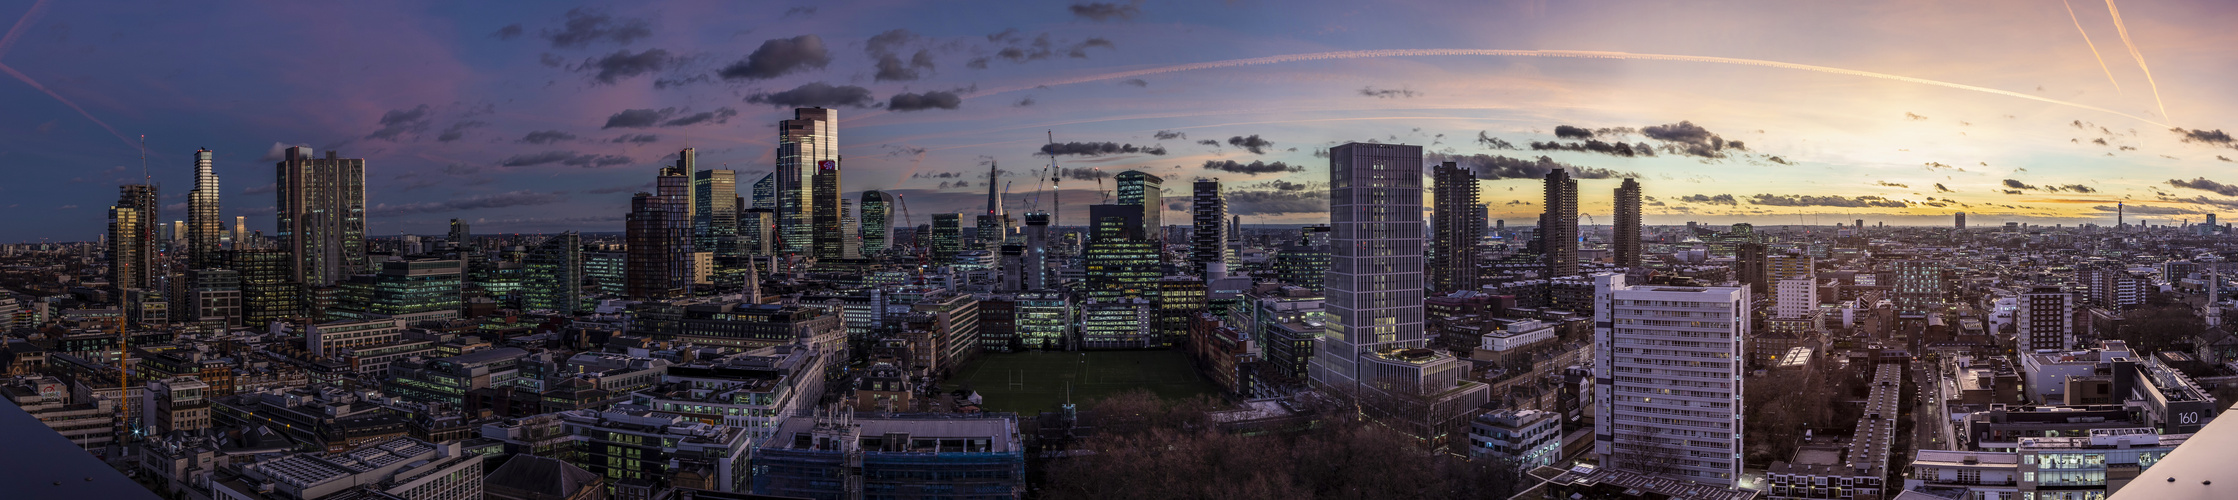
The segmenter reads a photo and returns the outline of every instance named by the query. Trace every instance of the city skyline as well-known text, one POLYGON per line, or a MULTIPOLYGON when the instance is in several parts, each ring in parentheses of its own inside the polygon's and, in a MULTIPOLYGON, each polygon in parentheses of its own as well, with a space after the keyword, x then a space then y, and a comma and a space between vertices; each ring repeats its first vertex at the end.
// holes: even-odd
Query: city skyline
POLYGON ((271 167, 288 145, 366 159, 366 235, 441 234, 449 218, 465 219, 493 233, 620 232, 630 196, 679 149, 698 148, 701 165, 759 180, 776 166, 776 139, 766 128, 802 105, 834 106, 846 121, 844 200, 872 188, 918 203, 912 213, 974 212, 991 186, 979 181, 989 161, 1008 164, 1006 206, 1028 207, 1049 151, 1068 169, 1093 169, 1065 179, 1058 225, 1084 227, 1087 206, 1103 202, 1092 176, 1136 169, 1168 178, 1164 220, 1185 214, 1186 180, 1213 177, 1232 189, 1229 211, 1250 224, 1310 224, 1326 219, 1325 148, 1354 140, 1414 144, 1477 169, 1490 218, 1528 226, 1540 210, 1534 188, 1549 162, 1567 165, 1581 184, 1580 213, 1607 218, 1617 177, 1640 177, 1645 224, 1832 223, 1858 218, 1895 225, 1947 225, 1958 211, 1982 224, 2113 224, 2113 204, 2126 201, 2128 220, 2172 225, 2238 205, 2220 172, 2234 155, 2223 122, 2235 104, 2212 92, 2231 72, 2225 51, 2238 10, 2205 1, 2128 5, 2118 26, 2109 5, 1999 2, 1959 5, 1550 6, 1538 3, 1402 5, 1374 16, 1348 5, 1110 3, 1108 11, 1031 3, 969 11, 925 4, 872 10, 786 5, 754 10, 708 5, 463 7, 410 4, 262 9, 153 6, 112 10, 38 1, 0 11, 17 19, 0 45, 0 62, 11 74, 2 142, 15 181, 0 189, 10 208, 47 214, 0 225, 0 241, 93 241, 118 184, 139 182, 137 136, 148 135, 147 174, 165 187, 162 215, 183 221, 196 147, 214 151, 214 174, 225 179, 220 218, 247 216, 248 228, 274 235, 271 167), (357 43, 374 32, 391 43, 357 43))

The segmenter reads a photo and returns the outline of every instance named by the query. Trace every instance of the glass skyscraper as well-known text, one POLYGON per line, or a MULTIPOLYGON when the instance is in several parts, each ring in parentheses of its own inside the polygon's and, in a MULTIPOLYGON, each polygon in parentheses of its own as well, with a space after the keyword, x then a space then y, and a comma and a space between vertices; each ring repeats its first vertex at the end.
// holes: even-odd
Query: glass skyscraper
POLYGON ((194 154, 194 187, 188 198, 187 239, 188 243, 189 267, 195 269, 222 267, 221 236, 225 229, 220 212, 219 178, 213 171, 213 153, 206 149, 198 149, 194 154))
POLYGON ((861 253, 867 256, 882 253, 892 246, 893 228, 893 219, 895 207, 895 197, 891 194, 876 190, 870 190, 862 193, 857 207, 860 224, 861 253))
POLYGON ((794 119, 780 121, 776 156, 775 181, 772 185, 780 239, 778 253, 795 255, 811 255, 813 251, 813 218, 817 211, 817 198, 813 195, 814 176, 823 168, 837 169, 838 155, 836 110, 821 108, 797 108, 794 119))
POLYGON ((1209 264, 1226 262, 1227 243, 1231 237, 1228 230, 1226 203, 1221 191, 1220 182, 1216 179, 1197 179, 1193 185, 1193 202, 1191 246, 1190 262, 1198 276, 1210 276, 1207 271, 1209 264))
MULTIPOLYGON (((732 257, 737 255, 738 214, 735 171, 726 169, 713 169, 693 171, 693 242, 697 250, 714 252, 721 257, 732 257)), ((692 150, 687 148, 685 155, 692 155, 692 150)))
POLYGON ((1117 186, 1117 204, 1138 206, 1142 207, 1140 221, 1142 237, 1158 242, 1164 242, 1164 227, 1162 223, 1162 214, 1164 210, 1162 199, 1162 179, 1154 175, 1138 171, 1130 170, 1114 176, 1117 186))
POLYGON ((111 207, 108 236, 108 247, 113 285, 121 289, 147 289, 153 287, 157 260, 160 217, 160 200, 157 187, 151 184, 133 184, 120 186, 120 196, 116 205, 111 207))
POLYGON ((547 310, 568 313, 583 310, 585 303, 582 296, 585 267, 579 234, 572 230, 551 237, 530 250, 524 259, 525 284, 522 296, 522 308, 532 310, 547 310))
POLYGON ((277 226, 279 247, 291 255, 291 280, 311 286, 325 286, 366 271, 364 159, 340 159, 335 151, 329 151, 325 158, 314 158, 312 148, 299 146, 286 149, 282 162, 277 163, 277 226))

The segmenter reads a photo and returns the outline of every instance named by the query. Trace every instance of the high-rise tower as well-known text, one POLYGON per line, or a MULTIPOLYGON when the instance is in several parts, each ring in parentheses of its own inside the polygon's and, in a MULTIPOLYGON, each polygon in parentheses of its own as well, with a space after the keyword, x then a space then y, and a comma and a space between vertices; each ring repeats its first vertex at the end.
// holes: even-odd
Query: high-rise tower
POLYGON ((1641 204, 1642 198, 1641 187, 1635 178, 1625 178, 1620 186, 1615 190, 1614 243, 1615 262, 1617 266, 1625 268, 1636 268, 1642 266, 1642 223, 1641 204))
POLYGON ((1333 230, 1332 247, 1338 248, 1324 280, 1326 323, 1307 372, 1315 388, 1353 403, 1363 415, 1435 446, 1464 434, 1468 414, 1488 399, 1489 386, 1465 380, 1466 367, 1444 351, 1426 348, 1423 301, 1422 151, 1420 146, 1352 143, 1330 148, 1330 219, 1333 230))
POLYGON ((1606 467, 1720 486, 1737 484, 1742 470, 1743 407, 1742 346, 1750 331, 1750 293, 1747 288, 1705 287, 1628 286, 1622 273, 1594 275, 1594 370, 1596 409, 1594 450, 1606 467), (1685 317, 1690 321, 1662 321, 1627 319, 1644 317, 1685 317), (1653 345, 1655 349, 1633 349, 1629 345, 1653 345))
POLYGON ((339 158, 336 152, 330 150, 324 158, 314 158, 312 148, 299 146, 286 149, 282 160, 277 165, 277 227, 279 248, 291 256, 290 279, 307 287, 328 286, 346 277, 367 271, 365 229, 364 160, 339 158))
POLYGON ((842 184, 841 167, 837 160, 821 160, 815 166, 815 171, 811 178, 811 188, 812 208, 810 217, 814 230, 811 240, 813 244, 813 256, 818 259, 840 259, 847 258, 848 241, 852 236, 845 231, 845 218, 840 192, 842 184))
POLYGON ((975 238, 977 242, 975 249, 983 249, 997 253, 1010 235, 1012 226, 1010 218, 1003 210, 999 188, 999 172, 994 162, 990 163, 986 212, 975 216, 976 227, 975 238))
POLYGON ((751 209, 762 209, 774 211, 777 207, 777 198, 775 186, 776 174, 766 174, 752 185, 750 196, 751 209))
POLYGON ((1434 210, 1432 216, 1433 235, 1429 269, 1432 290, 1440 294, 1477 288, 1477 254, 1485 224, 1481 219, 1483 211, 1480 207, 1478 181, 1473 171, 1454 162, 1445 162, 1432 168, 1434 210))
POLYGON ((214 173, 213 153, 206 149, 198 149, 194 154, 195 185, 188 198, 187 238, 188 242, 189 267, 193 269, 210 269, 224 266, 224 258, 221 252, 222 236, 225 229, 220 211, 220 194, 219 177, 214 173))
POLYGON ((1226 203, 1221 191, 1221 184, 1217 179, 1201 178, 1193 182, 1192 232, 1190 262, 1198 276, 1210 276, 1208 268, 1215 263, 1224 264, 1227 244, 1231 237, 1226 214, 1226 203))
POLYGON ((688 279, 688 274, 678 275, 673 267, 677 240, 672 235, 670 205, 661 196, 640 192, 631 199, 632 209, 625 222, 625 238, 627 251, 625 263, 625 296, 635 299, 658 299, 670 297, 681 280, 688 279))
POLYGON ((1130 170, 1114 176, 1117 186, 1117 204, 1138 206, 1142 207, 1141 225, 1144 237, 1161 244, 1164 240, 1164 227, 1162 223, 1162 213, 1164 209, 1161 193, 1163 180, 1157 176, 1138 171, 1130 170))
MULTIPOLYGON (((720 257, 734 257, 738 255, 737 235, 738 231, 738 213, 736 185, 736 173, 725 168, 693 171, 693 241, 696 250, 713 252, 720 257)), ((683 155, 696 156, 691 149, 686 149, 683 155)))
POLYGON ((1579 244, 1577 201, 1577 183, 1563 168, 1555 168, 1544 177, 1544 211, 1540 218, 1538 232, 1545 261, 1547 276, 1552 277, 1575 275, 1578 271, 1577 253, 1579 244))
POLYGON ((863 191, 857 204, 860 229, 861 253, 867 256, 883 253, 893 245, 893 213, 896 204, 894 195, 878 190, 863 191))
MULTIPOLYGON (((780 240, 780 253, 795 255, 812 255, 814 251, 814 217, 818 212, 818 198, 813 194, 815 175, 827 168, 837 171, 839 159, 837 139, 836 110, 824 108, 797 108, 795 119, 779 121, 779 131, 774 189, 780 240)), ((832 223, 836 226, 836 211, 832 223)), ((836 195, 831 201, 836 204, 836 195)))
POLYGON ((113 286, 122 289, 153 289, 158 252, 160 199, 156 185, 148 184, 132 184, 120 186, 120 196, 116 205, 111 207, 108 231, 108 248, 113 286))

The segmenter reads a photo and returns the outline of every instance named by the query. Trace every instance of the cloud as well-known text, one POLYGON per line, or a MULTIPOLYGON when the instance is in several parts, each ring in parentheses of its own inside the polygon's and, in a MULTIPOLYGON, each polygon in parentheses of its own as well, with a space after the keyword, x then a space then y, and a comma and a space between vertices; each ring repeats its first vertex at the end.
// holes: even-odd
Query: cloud
POLYGON ((1359 89, 1359 93, 1364 96, 1380 98, 1409 98, 1419 96, 1418 92, 1406 89, 1378 89, 1370 86, 1359 89))
POLYGON ((454 163, 443 167, 442 173, 453 175, 471 175, 480 172, 481 168, 477 166, 463 163, 454 163))
POLYGON ((1129 20, 1140 14, 1139 2, 1122 5, 1123 4, 1095 2, 1095 3, 1076 4, 1070 5, 1069 9, 1075 16, 1101 22, 1114 19, 1129 20))
POLYGON ((896 55, 890 54, 879 56, 876 65, 875 81, 907 81, 916 80, 922 76, 921 70, 931 70, 936 68, 929 50, 919 49, 906 64, 896 55))
POLYGON ((1576 179, 1610 179, 1636 176, 1636 174, 1599 168, 1577 166, 1557 162, 1546 156, 1541 156, 1534 160, 1479 154, 1463 156, 1434 153, 1427 153, 1424 158, 1424 164, 1441 164, 1449 161, 1470 169, 1478 179, 1496 180, 1503 179, 1540 179, 1555 169, 1565 169, 1576 179))
POLYGON ((1694 194, 1678 197, 1677 201, 1688 203, 1737 206, 1739 201, 1731 194, 1707 195, 1694 194))
POLYGON ((2215 157, 2220 161, 2227 162, 2234 162, 2231 158, 2224 156, 2219 155, 2215 157))
POLYGON ((1204 139, 1196 141, 1196 144, 1212 146, 1212 147, 1217 148, 1221 147, 1220 141, 1216 139, 1204 139))
POLYGON ((544 205, 560 203, 566 200, 565 192, 539 192, 523 190, 510 192, 458 198, 441 202, 436 202, 393 205, 381 204, 373 207, 368 211, 376 215, 389 215, 450 212, 466 210, 544 205))
POLYGON ((1168 152, 1162 147, 1152 146, 1139 147, 1131 144, 1124 144, 1109 142, 1069 142, 1065 143, 1047 144, 1041 147, 1037 155, 1056 156, 1070 155, 1087 156, 1098 156, 1116 154, 1139 154, 1163 155, 1168 152))
POLYGON ((262 162, 277 162, 285 159, 285 150, 292 147, 309 147, 308 143, 294 143, 274 142, 265 154, 258 159, 262 162))
POLYGON ((1154 138, 1160 140, 1176 140, 1174 139, 1186 140, 1187 138, 1186 134, 1182 132, 1178 132, 1163 130, 1159 130, 1154 133, 1154 138))
POLYGON ((2198 214, 2203 212, 2194 209, 2184 208, 2130 204, 2124 207, 2106 206, 2096 206, 2092 209, 2104 212, 2111 213, 2119 211, 2130 214, 2151 215, 2177 215, 2198 214))
MULTIPOLYGON (((1014 28, 988 37, 991 42, 1006 43, 1011 45, 997 50, 993 56, 1017 63, 1023 63, 1051 58, 1060 53, 1072 58, 1088 58, 1087 48, 1101 48, 1112 49, 1117 47, 1111 40, 1097 37, 1059 48, 1048 33, 1040 34, 1030 41, 1022 45, 1018 43, 1021 39, 1014 28)), ((967 62, 966 66, 975 69, 986 69, 989 57, 980 57, 967 62)), ((1122 80, 1120 84, 1132 84, 1140 79, 1122 80)), ((1137 86, 1146 86, 1148 82, 1142 82, 1137 86)))
POLYGON ((717 75, 726 80, 745 79, 768 79, 811 68, 822 69, 831 62, 830 54, 819 37, 811 34, 788 38, 769 39, 746 58, 719 70, 717 75))
POLYGON ((1679 123, 1644 127, 1639 132, 1651 139, 1667 143, 1666 151, 1706 158, 1724 158, 1723 150, 1747 150, 1742 141, 1727 141, 1718 135, 1690 122, 1683 120, 1679 123))
POLYGON ((2095 188, 2081 184, 2066 184, 2060 185, 2046 186, 2050 189, 2056 191, 2063 191, 2081 193, 2091 193, 2099 191, 2095 188))
POLYGON ((1062 174, 1065 178, 1077 180, 1091 181, 1095 181, 1099 179, 1112 177, 1112 174, 1105 173, 1099 170, 1084 168, 1071 168, 1069 169, 1063 169, 1062 174))
POLYGON ((919 38, 917 35, 905 29, 897 28, 873 36, 866 41, 865 50, 868 55, 875 56, 895 53, 897 49, 919 38))
POLYGON ((591 78, 599 83, 612 84, 622 80, 661 70, 668 66, 674 58, 664 49, 653 48, 633 55, 627 50, 619 50, 606 56, 587 60, 579 67, 579 71, 595 71, 591 78))
POLYGON ((644 19, 615 18, 597 9, 573 8, 565 13, 565 20, 560 30, 547 30, 542 33, 551 43, 554 48, 584 48, 593 43, 603 41, 626 45, 638 39, 650 37, 652 33, 649 21, 644 19))
POLYGON ((438 142, 450 142, 462 139, 465 130, 472 128, 487 126, 487 122, 475 120, 467 120, 455 123, 447 127, 438 137, 438 142))
POLYGON ((2238 185, 2225 184, 2200 177, 2190 181, 2178 179, 2172 179, 2166 182, 2171 186, 2179 188, 2202 190, 2216 193, 2225 196, 2238 196, 2238 185))
POLYGON ((510 167, 524 167, 556 163, 564 165, 592 168, 625 164, 633 162, 629 158, 616 155, 580 154, 573 151, 548 151, 546 152, 516 155, 501 161, 499 166, 510 167))
POLYGON ((1771 156, 1764 158, 1768 161, 1783 165, 1794 165, 1795 163, 1778 156, 1771 156))
POLYGON ((1903 188, 1908 188, 1909 186, 1905 184, 1899 183, 1895 183, 1883 180, 1884 181, 1877 181, 1876 184, 1880 186, 1888 187, 1903 188))
POLYGON ((1557 138, 1578 139, 1589 139, 1593 137, 1593 131, 1583 128, 1565 125, 1558 125, 1555 129, 1555 134, 1557 138))
POLYGON ((566 61, 564 58, 550 53, 544 53, 539 55, 539 63, 548 67, 560 67, 564 65, 566 61))
POLYGON ((2231 147, 2238 150, 2238 142, 2234 142, 2233 138, 2230 134, 2218 129, 2213 130, 2187 129, 2177 127, 2170 130, 2179 135, 2183 142, 2191 143, 2195 142, 2218 146, 2231 147))
POLYGON ((602 129, 623 128, 642 128, 651 127, 675 113, 676 108, 670 107, 661 109, 628 109, 610 116, 602 129))
POLYGON ((378 121, 381 128, 364 137, 371 139, 380 139, 394 141, 401 135, 405 133, 417 134, 426 131, 432 120, 431 106, 422 104, 410 109, 389 110, 378 121))
POLYGON ((1279 161, 1269 163, 1260 161, 1254 161, 1247 164, 1229 160, 1208 160, 1203 165, 1203 169, 1257 175, 1255 174, 1290 172, 1297 172, 1305 170, 1302 166, 1289 165, 1279 161))
POLYGON ((835 86, 822 82, 811 82, 789 90, 772 93, 762 93, 751 95, 746 98, 746 102, 757 104, 768 104, 774 107, 870 107, 876 105, 870 91, 862 87, 849 85, 835 86))
POLYGON ((640 144, 657 142, 659 139, 657 135, 649 134, 627 134, 616 137, 608 142, 615 143, 623 143, 640 144))
POLYGON ((1903 114, 1905 115, 1906 119, 1914 121, 1918 121, 1927 120, 1928 117, 1920 115, 1911 112, 1907 112, 1903 114))
POLYGON ((1489 149, 1502 150, 1514 150, 1518 148, 1511 143, 1505 140, 1488 136, 1487 131, 1480 131, 1477 135, 1476 140, 1478 144, 1489 149))
POLYGON ((1588 140, 1581 142, 1574 143, 1546 142, 1532 142, 1528 144, 1532 150, 1547 150, 1589 152, 1606 154, 1625 157, 1644 156, 1655 156, 1654 149, 1643 142, 1635 145, 1621 142, 1605 142, 1597 140, 1588 140))
POLYGON ((1939 182, 1934 185, 1938 193, 1939 192, 1956 192, 1948 188, 1939 182))
POLYGON ((1036 104, 1036 100, 1031 97, 1025 97, 1013 104, 1016 107, 1027 107, 1036 104))
POLYGON ((544 131, 533 131, 526 134, 519 142, 531 144, 548 144, 561 141, 573 140, 578 137, 573 134, 552 130, 546 130, 544 131))
POLYGON ((1133 86, 1140 88, 1147 87, 1148 83, 1147 81, 1139 78, 1133 78, 1119 81, 1118 84, 1133 86))
POLYGON ((1909 206, 1906 202, 1884 198, 1879 196, 1858 196, 1853 198, 1836 195, 1817 196, 1813 195, 1789 195, 1759 194, 1747 199, 1751 204, 1763 206, 1780 206, 1797 207, 1818 206, 1852 208, 1903 208, 1909 206))
POLYGON ((2030 190, 2039 189, 2037 186, 2028 184, 2014 179, 2003 179, 2002 184, 2007 187, 2017 189, 2026 189, 2030 190))
MULTIPOLYGON (((1068 56, 1072 58, 1086 58, 1088 57, 1085 51, 1088 48, 1097 48, 1116 49, 1116 44, 1107 39, 1098 37, 1093 37, 1082 42, 1068 47, 1065 50, 1068 56)), ((1147 82, 1144 83, 1136 86, 1146 86, 1147 82)))
POLYGON ((275 193, 277 188, 276 182, 246 188, 239 193, 243 195, 255 195, 275 193))
POLYGON ((819 7, 811 6, 802 6, 800 7, 793 7, 786 10, 782 16, 788 18, 797 15, 804 17, 814 15, 817 11, 819 7))
POLYGON ((1956 167, 1938 162, 1926 162, 1922 164, 1929 170, 1940 169, 1958 169, 1956 167))
POLYGON ((524 28, 522 24, 516 23, 501 28, 490 35, 501 40, 512 40, 524 35, 524 28))
POLYGON ((734 108, 722 107, 712 111, 702 112, 683 116, 661 123, 660 127, 673 127, 693 125, 710 122, 718 124, 727 123, 728 118, 735 117, 738 113, 734 108))
POLYGON ((911 111, 933 109, 958 109, 961 103, 962 98, 953 92, 941 91, 928 91, 921 94, 909 93, 902 93, 891 96, 886 108, 893 111, 911 111))
POLYGON ((1234 136, 1227 140, 1227 144, 1242 148, 1254 154, 1262 154, 1274 144, 1270 141, 1260 138, 1258 135, 1254 134, 1249 136, 1234 136))
POLYGON ((1276 180, 1263 183, 1256 183, 1229 190, 1224 196, 1228 204, 1228 213, 1240 215, 1274 215, 1298 213, 1326 213, 1328 209, 1328 195, 1326 183, 1319 182, 1299 183, 1276 180))

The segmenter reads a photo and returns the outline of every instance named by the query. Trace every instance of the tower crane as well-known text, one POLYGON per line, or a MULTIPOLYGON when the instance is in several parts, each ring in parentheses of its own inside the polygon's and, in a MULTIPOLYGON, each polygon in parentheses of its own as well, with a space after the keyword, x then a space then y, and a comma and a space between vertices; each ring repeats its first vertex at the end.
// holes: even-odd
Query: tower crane
POLYGON ((907 206, 905 197, 899 193, 895 193, 896 203, 904 213, 905 223, 911 227, 914 242, 910 245, 911 252, 916 258, 918 263, 916 276, 919 284, 924 284, 923 272, 925 268, 929 266, 929 258, 926 247, 930 242, 930 236, 919 232, 913 218, 907 206))

